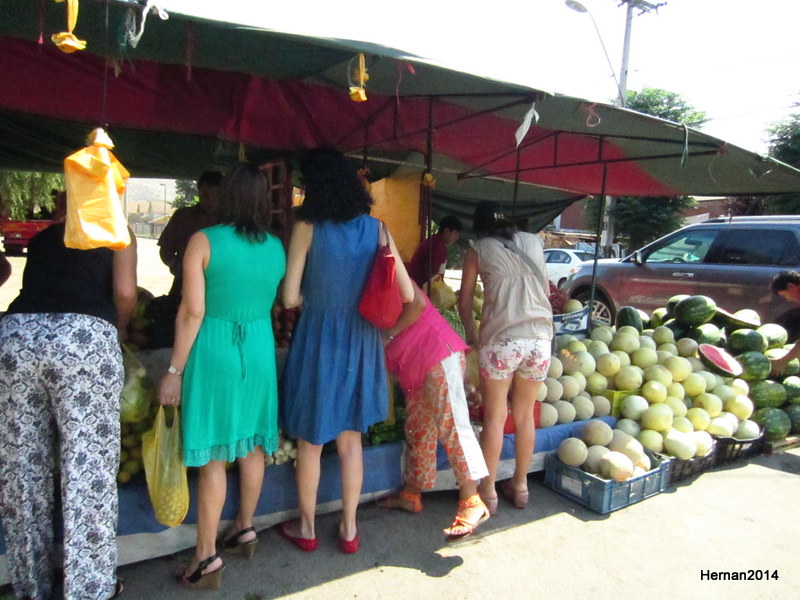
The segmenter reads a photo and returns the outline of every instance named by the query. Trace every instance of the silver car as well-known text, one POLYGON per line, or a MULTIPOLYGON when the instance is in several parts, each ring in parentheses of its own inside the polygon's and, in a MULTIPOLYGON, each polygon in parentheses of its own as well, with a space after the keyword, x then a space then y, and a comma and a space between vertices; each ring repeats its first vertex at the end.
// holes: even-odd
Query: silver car
MULTIPOLYGON (((593 317, 599 321, 612 322, 619 307, 629 305, 649 312, 665 305, 669 298, 678 294, 702 294, 711 297, 719 307, 731 312, 746 308, 757 310, 763 322, 772 322, 794 306, 770 292, 770 283, 774 276, 786 269, 800 270, 800 216, 774 216, 770 217, 749 217, 717 218, 685 227, 659 239, 621 259, 601 259, 597 263, 595 298, 593 317)), ((591 292, 593 261, 582 262, 562 288, 570 297, 588 303, 591 292)))

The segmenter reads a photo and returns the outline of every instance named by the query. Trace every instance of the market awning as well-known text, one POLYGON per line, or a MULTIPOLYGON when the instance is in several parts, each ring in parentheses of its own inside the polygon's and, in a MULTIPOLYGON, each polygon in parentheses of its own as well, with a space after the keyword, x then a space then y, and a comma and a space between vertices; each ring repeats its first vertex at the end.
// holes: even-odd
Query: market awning
POLYGON ((451 70, 426 59, 374 44, 299 36, 261 28, 255 23, 227 23, 205 19, 201 2, 190 14, 171 13, 167 21, 150 14, 137 47, 126 41, 126 17, 140 25, 143 4, 135 1, 82 2, 76 35, 88 41, 87 51, 64 55, 49 42, 50 34, 64 29, 64 4, 7 0, 0 4, 0 71, 6 83, 0 90, 0 168, 59 169, 64 156, 81 145, 89 127, 107 124, 117 145, 116 154, 136 176, 193 177, 208 165, 236 161, 241 143, 250 157, 284 155, 309 147, 331 145, 369 160, 409 154, 451 188, 437 187, 437 193, 469 200, 485 193, 471 191, 470 180, 502 180, 502 198, 512 200, 511 183, 518 179, 516 202, 535 203, 540 198, 537 186, 563 191, 562 200, 588 194, 648 196, 773 194, 800 191, 800 171, 681 125, 631 111, 451 70), (360 53, 365 53, 367 102, 352 102, 347 94, 360 53), (537 115, 517 150, 515 134, 532 107, 537 115), (460 165, 458 173, 441 171, 447 163, 460 165))

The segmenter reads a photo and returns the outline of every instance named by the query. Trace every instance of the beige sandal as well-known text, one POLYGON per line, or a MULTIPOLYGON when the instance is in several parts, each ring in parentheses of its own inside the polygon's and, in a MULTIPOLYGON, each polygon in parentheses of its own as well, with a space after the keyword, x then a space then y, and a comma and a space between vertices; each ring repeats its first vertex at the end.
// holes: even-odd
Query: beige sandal
POLYGON ((503 495, 518 509, 523 509, 527 506, 529 498, 529 492, 527 489, 523 491, 518 491, 513 488, 510 480, 508 480, 503 483, 502 487, 503 495))

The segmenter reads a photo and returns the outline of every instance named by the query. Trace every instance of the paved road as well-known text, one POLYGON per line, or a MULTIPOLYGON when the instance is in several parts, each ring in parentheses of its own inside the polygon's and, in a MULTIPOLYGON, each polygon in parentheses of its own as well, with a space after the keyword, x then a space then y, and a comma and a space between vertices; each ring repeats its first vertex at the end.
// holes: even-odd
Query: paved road
POLYGON ((800 528, 797 517, 800 498, 800 451, 796 450, 704 473, 700 477, 609 515, 599 515, 545 488, 541 473, 531 475, 532 506, 522 512, 503 502, 497 515, 485 523, 476 535, 453 546, 445 543, 439 529, 447 525, 456 502, 455 492, 440 492, 424 495, 425 510, 416 516, 367 506, 360 509, 361 551, 354 555, 340 555, 335 542, 338 513, 322 516, 319 523, 320 549, 310 554, 301 553, 278 536, 274 528, 263 532, 253 561, 229 557, 221 592, 197 592, 184 589, 171 580, 171 573, 189 552, 122 567, 119 572, 127 582, 126 597, 141 599, 177 600, 203 598, 262 600, 282 598, 315 600, 548 599, 587 597, 594 600, 661 599, 690 600, 785 599, 800 598, 800 562, 797 551, 800 528), (725 572, 759 569, 777 573, 778 579, 755 581, 702 581, 701 571, 725 572))

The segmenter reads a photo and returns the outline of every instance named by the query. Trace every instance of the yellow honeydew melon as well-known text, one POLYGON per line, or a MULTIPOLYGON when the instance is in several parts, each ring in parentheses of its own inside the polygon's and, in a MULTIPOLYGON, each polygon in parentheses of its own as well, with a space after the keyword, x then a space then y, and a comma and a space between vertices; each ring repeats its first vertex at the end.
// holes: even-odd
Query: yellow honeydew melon
MULTIPOLYGON (((675 340, 674 333, 670 328, 663 326, 657 326, 653 331, 652 338, 659 346, 668 343, 672 344, 675 340)), ((676 350, 677 353, 677 347, 676 350)))
POLYGON ((677 346, 672 342, 666 342, 668 343, 659 344, 656 349, 659 353, 663 352, 665 356, 677 356, 678 354, 677 346))
POLYGON ((573 405, 569 402, 562 400, 556 400, 553 404, 558 413, 557 424, 561 424, 573 422, 575 419, 576 411, 573 405))
POLYGON ((574 354, 580 352, 585 352, 587 349, 585 343, 581 340, 576 339, 571 341, 567 344, 566 349, 574 354))
POLYGON ((652 405, 641 414, 641 424, 643 428, 650 429, 660 432, 668 430, 672 426, 673 418, 673 413, 671 408, 667 405, 663 403, 657 403, 652 405))
POLYGON ((706 391, 710 391, 718 385, 717 376, 710 372, 706 370, 701 370, 696 372, 706 379, 706 391))
POLYGON ((575 378, 569 375, 565 375, 557 379, 562 386, 562 390, 561 399, 570 400, 577 396, 580 391, 579 383, 575 378))
POLYGON ((574 437, 570 437, 563 440, 559 445, 557 451, 557 456, 563 463, 573 467, 580 467, 585 461, 588 454, 588 450, 586 445, 581 439, 574 437))
POLYGON ((623 417, 634 420, 635 421, 640 419, 641 415, 650 405, 644 397, 636 394, 632 394, 623 398, 621 405, 621 413, 623 417))
POLYGON ((686 395, 685 390, 681 383, 674 382, 668 386, 667 385, 668 396, 671 396, 680 400, 684 399, 686 395))
POLYGON ((565 349, 570 342, 577 340, 576 336, 569 334, 564 334, 556 336, 556 347, 558 351, 565 349))
POLYGON ((726 379, 721 376, 722 375, 717 374, 713 374, 715 379, 715 384, 711 389, 712 393, 714 388, 716 388, 721 387, 726 385, 726 379))
POLYGON ((688 359, 680 356, 672 356, 663 361, 663 366, 669 370, 672 376, 673 382, 683 382, 692 372, 692 366, 688 359))
POLYGON ((735 398, 737 394, 735 390, 729 384, 723 383, 724 384, 718 385, 711 390, 711 392, 718 396, 723 402, 724 405, 728 400, 735 398))
POLYGON ((622 350, 612 350, 612 353, 617 356, 620 362, 620 367, 631 366, 630 355, 622 350))
POLYGON ((547 376, 551 378, 556 379, 563 375, 563 367, 561 361, 556 355, 551 357, 550 365, 548 369, 547 376))
POLYGON ((744 421, 750 418, 754 411, 754 406, 752 400, 747 396, 741 394, 737 394, 730 398, 724 400, 723 405, 724 410, 735 415, 739 421, 744 421))
POLYGON ((693 372, 697 372, 702 371, 706 369, 706 367, 702 360, 696 357, 688 357, 687 360, 691 363, 693 372))
POLYGON ((621 367, 619 371, 614 375, 614 385, 617 390, 633 390, 638 389, 642 386, 643 380, 642 370, 632 365, 631 366, 621 367))
POLYGON ((624 481, 632 477, 634 470, 634 465, 630 458, 621 452, 610 451, 603 456, 600 460, 600 474, 605 477, 617 481, 624 481))
POLYGON ((713 439, 709 433, 705 431, 693 431, 691 434, 697 446, 695 456, 698 457, 706 456, 711 450, 713 446, 713 439))
POLYGON ((594 417, 602 417, 610 415, 611 411, 611 403, 609 399, 604 396, 596 395, 591 397, 594 407, 594 417))
POLYGON ((612 451, 604 445, 593 445, 588 447, 586 460, 582 466, 585 471, 589 473, 595 474, 599 473, 600 467, 600 462, 603 456, 612 451))
POLYGON ((580 361, 576 358, 574 353, 566 349, 563 349, 558 352, 558 358, 561 360, 563 375, 571 375, 578 371, 580 367, 580 361))
POLYGON ((571 299, 564 303, 562 309, 563 313, 569 313, 579 311, 583 309, 583 304, 579 300, 571 299))
POLYGON ((586 399, 591 399, 592 395, 588 391, 584 390, 577 395, 580 396, 588 398, 586 399))
POLYGON ((641 395, 651 404, 663 403, 667 396, 667 388, 661 383, 657 381, 646 381, 641 389, 641 395))
POLYGON ((651 336, 643 334, 639 336, 640 349, 650 349, 654 351, 656 350, 657 345, 651 336))
POLYGON ((648 472, 652 468, 652 464, 650 459, 648 455, 643 451, 634 462, 635 471, 634 476, 636 475, 636 469, 641 469, 644 473, 648 472))
POLYGON ((627 418, 623 418, 618 420, 615 426, 616 427, 632 436, 636 436, 641 431, 641 427, 637 421, 627 418))
POLYGON ((586 378, 586 390, 591 395, 598 395, 603 393, 608 387, 608 381, 607 377, 598 372, 594 372, 586 378))
POLYGON ((597 340, 609 345, 613 339, 614 333, 611 327, 607 326, 598 326, 593 328, 589 336, 591 340, 597 340))
POLYGON ((546 402, 553 403, 561 399, 563 391, 563 387, 558 379, 547 377, 544 382, 547 389, 547 393, 545 399, 546 402))
POLYGON ((707 382, 703 376, 697 373, 691 373, 688 377, 681 382, 687 396, 692 397, 698 396, 706 391, 707 382))
POLYGON ((737 394, 748 396, 749 394, 749 386, 748 382, 740 378, 734 378, 730 383, 730 385, 737 394))
POLYGON ((557 424, 558 412, 553 404, 547 403, 546 402, 541 404, 540 408, 539 423, 540 428, 550 427, 557 424))
POLYGON ((628 325, 626 326, 622 326, 616 329, 616 334, 620 333, 633 335, 638 338, 640 334, 638 330, 632 326, 628 325))
POLYGON ((693 397, 693 407, 698 407, 704 409, 712 419, 718 417, 722 411, 723 407, 723 404, 719 397, 713 394, 705 392, 693 397))
POLYGON ((760 428, 758 424, 751 420, 747 419, 748 420, 741 421, 735 432, 733 437, 739 440, 744 440, 755 439, 761 435, 760 428))
POLYGON ((544 384, 544 382, 542 382, 538 389, 536 401, 539 402, 544 402, 546 398, 547 394, 547 388, 544 384))
POLYGON ((606 377, 613 377, 619 371, 622 366, 618 355, 614 353, 606 353, 596 358, 596 371, 606 377))
POLYGON ((684 433, 690 433, 696 430, 695 429, 691 421, 684 416, 682 417, 673 417, 672 424, 672 428, 673 428, 684 433))
POLYGON ((679 355, 683 357, 693 357, 697 355, 699 345, 697 341, 691 338, 679 338, 675 343, 679 355))
POLYGON ((644 369, 657 364, 658 357, 655 348, 641 347, 640 348, 631 353, 631 364, 644 369))
POLYGON ((659 348, 656 351, 658 362, 656 364, 663 365, 667 359, 675 354, 668 352, 670 351, 663 350, 659 348))
POLYGON ((587 351, 594 357, 596 362, 599 357, 610 353, 610 349, 607 344, 601 341, 597 340, 590 340, 587 346, 587 351))
POLYGON ((724 437, 731 437, 735 429, 731 425, 731 424, 727 418, 719 416, 718 417, 712 418, 706 430, 709 434, 724 437))
POLYGON ((647 471, 640 467, 641 466, 634 465, 634 470, 631 479, 635 479, 639 477, 643 476, 647 474, 647 471))
POLYGON ((732 413, 724 411, 719 416, 726 418, 731 423, 732 429, 734 433, 737 428, 739 423, 739 419, 732 413))
POLYGON ((584 396, 580 395, 572 399, 572 404, 575 409, 575 421, 584 421, 592 418, 594 411, 594 405, 590 399, 584 396))
POLYGON ((613 438, 613 431, 610 425, 600 420, 591 420, 585 425, 581 431, 581 438, 588 446, 596 445, 605 446, 609 444, 613 438))
POLYGON ((621 452, 629 456, 635 463, 635 455, 644 451, 642 444, 637 440, 635 436, 629 434, 626 436, 620 436, 622 435, 612 436, 611 442, 609 442, 608 447, 613 451, 621 452))
POLYGON ((687 410, 686 417, 691 423, 695 430, 705 431, 708 427, 711 421, 711 417, 709 415, 703 408, 697 407, 692 407, 687 410))
POLYGON ((694 457, 697 450, 697 445, 692 433, 685 433, 675 430, 671 430, 665 435, 664 446, 667 453, 681 460, 688 460, 694 457))
POLYGON ((579 371, 576 372, 571 375, 578 382, 579 388, 579 392, 586 390, 587 381, 585 376, 579 371))
POLYGON ((673 383, 673 378, 671 372, 665 366, 658 364, 645 368, 645 381, 657 381, 666 387, 673 383))
POLYGON ((620 332, 616 332, 609 347, 613 350, 617 350, 625 352, 629 354, 640 348, 638 333, 635 335, 630 333, 620 332))
POLYGON ((580 364, 578 371, 585 376, 587 376, 595 371, 596 363, 595 358, 587 350, 575 352, 575 356, 580 364))
POLYGON ((665 399, 664 403, 669 406, 672 410, 674 417, 685 417, 686 413, 688 409, 682 400, 669 395, 665 399))
POLYGON ((658 432, 648 429, 643 429, 635 438, 642 444, 644 448, 653 452, 661 453, 663 450, 663 436, 658 432))

